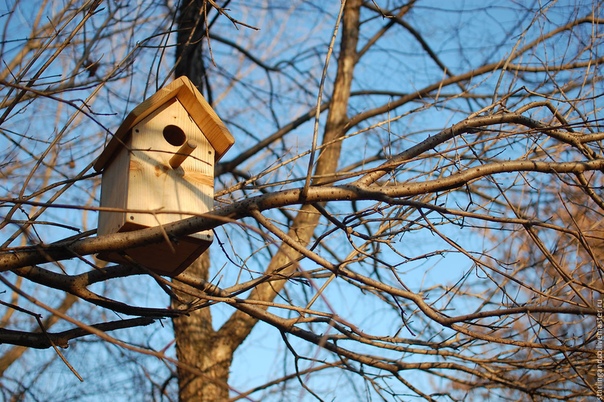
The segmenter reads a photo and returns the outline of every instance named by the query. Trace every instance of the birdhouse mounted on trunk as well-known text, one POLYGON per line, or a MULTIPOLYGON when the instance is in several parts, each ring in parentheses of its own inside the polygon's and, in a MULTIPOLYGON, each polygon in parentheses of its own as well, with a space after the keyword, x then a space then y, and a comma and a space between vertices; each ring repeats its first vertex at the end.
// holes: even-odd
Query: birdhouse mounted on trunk
MULTIPOLYGON (((210 211, 213 207, 214 191, 214 165, 234 143, 233 137, 211 107, 188 78, 180 77, 156 93, 134 109, 126 118, 95 163, 94 169, 102 173, 101 200, 102 210, 99 215, 98 235, 129 231, 162 225, 210 211)), ((133 261, 161 275, 175 276, 181 272, 209 247, 213 239, 212 231, 205 231, 181 238, 167 240, 159 244, 128 249, 120 253, 110 252, 99 254, 100 259, 120 263, 133 261)))

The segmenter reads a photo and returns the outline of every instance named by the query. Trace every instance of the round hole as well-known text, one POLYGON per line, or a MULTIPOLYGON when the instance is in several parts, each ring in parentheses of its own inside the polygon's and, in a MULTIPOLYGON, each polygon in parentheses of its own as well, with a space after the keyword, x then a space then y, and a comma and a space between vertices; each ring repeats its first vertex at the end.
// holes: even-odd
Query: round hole
POLYGON ((181 146, 186 140, 186 136, 182 129, 175 125, 167 125, 163 130, 163 135, 166 141, 170 144, 174 146, 181 146))

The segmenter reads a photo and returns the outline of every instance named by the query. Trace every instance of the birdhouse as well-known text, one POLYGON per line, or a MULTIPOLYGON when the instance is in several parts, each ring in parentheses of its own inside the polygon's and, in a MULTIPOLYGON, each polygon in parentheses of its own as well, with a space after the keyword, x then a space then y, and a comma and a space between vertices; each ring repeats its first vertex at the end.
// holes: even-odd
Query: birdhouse
MULTIPOLYGON (((126 118, 97 160, 94 166, 96 171, 102 172, 101 203, 98 226, 98 235, 129 231, 162 225, 210 211, 213 207, 214 165, 234 143, 233 137, 211 107, 188 78, 180 77, 136 107, 126 118)), ((122 252, 107 252, 98 255, 100 259, 120 263, 133 261, 161 275, 174 276, 180 273, 208 248, 214 237, 210 230, 177 239, 166 239, 163 243, 129 249, 122 252)))

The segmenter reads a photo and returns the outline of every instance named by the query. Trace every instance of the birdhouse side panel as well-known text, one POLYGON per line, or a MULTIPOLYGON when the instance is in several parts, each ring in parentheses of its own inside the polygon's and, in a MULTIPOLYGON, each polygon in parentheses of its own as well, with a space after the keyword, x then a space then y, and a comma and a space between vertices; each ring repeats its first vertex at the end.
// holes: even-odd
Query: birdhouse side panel
MULTIPOLYGON (((146 226, 155 226, 180 220, 198 214, 207 212, 213 208, 213 193, 214 151, 209 142, 181 104, 176 100, 161 107, 138 124, 133 127, 132 134, 131 159, 129 164, 128 195, 128 208, 134 212, 127 215, 128 222, 146 226), (180 154, 183 144, 192 142, 195 146, 194 150, 175 168, 171 166, 170 161, 175 154, 180 154), (139 212, 146 209, 149 213, 139 212)), ((203 234, 202 239, 211 240, 211 232, 203 234)))
POLYGON ((126 211, 127 206, 129 169, 130 158, 126 147, 122 147, 114 156, 103 172, 101 188, 101 200, 100 205, 104 208, 115 209, 118 211, 113 211, 101 210, 99 214, 98 229, 98 235, 114 233, 119 232, 126 222, 126 211))

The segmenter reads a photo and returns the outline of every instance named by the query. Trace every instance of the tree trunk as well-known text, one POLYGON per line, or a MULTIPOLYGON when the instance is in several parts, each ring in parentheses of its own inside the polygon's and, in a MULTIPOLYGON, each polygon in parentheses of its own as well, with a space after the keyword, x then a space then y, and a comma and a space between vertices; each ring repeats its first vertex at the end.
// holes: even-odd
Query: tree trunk
MULTIPOLYGON (((228 399, 228 377, 232 356, 232 350, 225 346, 212 327, 212 320, 210 308, 203 308, 172 320, 174 329, 177 358, 180 364, 178 368, 179 400, 183 402, 196 401, 219 401, 228 399)), ((180 3, 177 19, 178 29, 175 66, 175 76, 186 75, 203 92, 203 86, 207 80, 202 54, 205 33, 204 0, 184 0, 180 3)), ((186 270, 188 274, 207 281, 210 263, 209 249, 186 270)), ((191 302, 194 298, 184 293, 175 291, 176 296, 181 300, 177 303, 173 302, 174 308, 177 304, 191 302)))
MULTIPOLYGON (((189 368, 178 367, 180 402, 197 401, 218 401, 227 400, 229 395, 228 376, 233 353, 249 334, 258 320, 242 311, 236 311, 218 331, 213 330, 210 311, 206 308, 173 320, 178 361, 199 370, 195 372, 189 368)), ((344 12, 338 69, 323 138, 323 147, 314 171, 317 176, 325 177, 336 171, 341 151, 341 142, 335 140, 344 134, 348 120, 347 111, 354 66, 357 60, 358 32, 361 0, 348 0, 344 12)), ((186 44, 179 43, 177 47, 177 74, 189 76, 199 87, 206 79, 200 73, 203 69, 201 50, 203 40, 199 40, 199 35, 204 33, 200 1, 193 0, 182 5, 180 10, 183 16, 179 20, 179 36, 186 44), (192 23, 192 16, 198 16, 197 23, 192 23)), ((311 239, 319 220, 319 215, 313 206, 305 205, 297 215, 288 234, 305 247, 311 239)), ((285 276, 297 268, 294 262, 300 254, 284 243, 267 268, 267 274, 276 273, 285 276)), ((261 284, 252 291, 249 299, 272 301, 285 284, 284 280, 261 284)), ((188 269, 186 273, 208 280, 209 256, 207 252, 188 269)), ((186 295, 178 293, 179 297, 188 300, 186 295)))
MULTIPOLYGON (((216 401, 227 400, 229 396, 227 383, 232 356, 232 351, 217 335, 212 326, 212 320, 209 308, 204 308, 192 312, 188 315, 172 319, 174 325, 177 359, 182 365, 178 367, 179 400, 183 402, 194 401, 216 401)), ((210 261, 208 251, 200 257, 187 269, 187 273, 193 276, 207 278, 210 261)), ((175 290, 176 295, 185 303, 192 301, 194 297, 175 290)))
POLYGON ((205 0, 182 0, 177 11, 176 25, 178 29, 177 38, 175 59, 175 78, 185 75, 201 90, 204 85, 206 90, 204 94, 208 102, 212 104, 211 92, 208 84, 208 79, 203 58, 203 45, 206 33, 205 20, 206 11, 204 9, 205 0))

